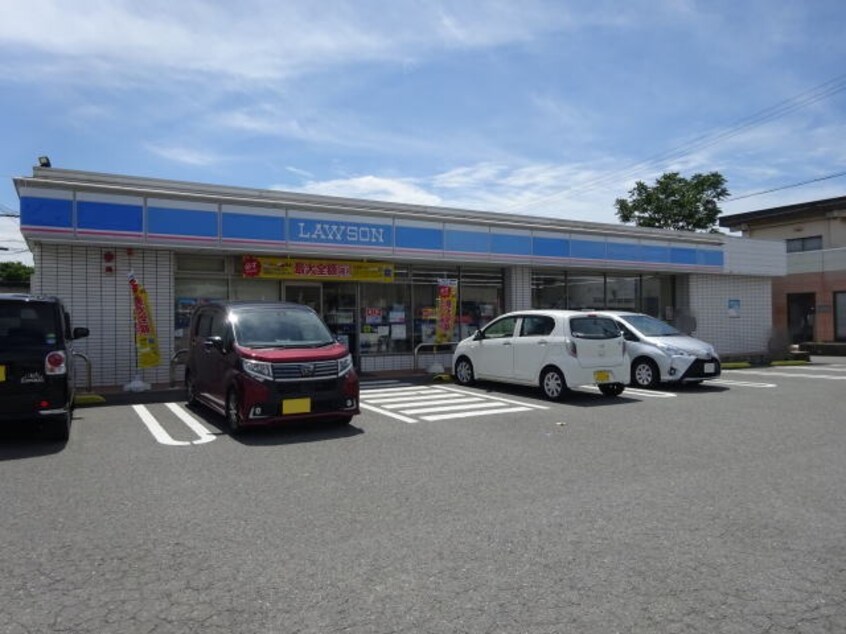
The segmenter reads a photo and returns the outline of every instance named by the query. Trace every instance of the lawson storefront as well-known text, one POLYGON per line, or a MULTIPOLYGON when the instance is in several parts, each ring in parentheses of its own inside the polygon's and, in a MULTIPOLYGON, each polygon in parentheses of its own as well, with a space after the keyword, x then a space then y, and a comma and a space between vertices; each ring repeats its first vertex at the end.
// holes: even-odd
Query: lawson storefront
POLYGON ((137 373, 139 345, 155 344, 158 362, 144 364, 143 379, 151 384, 168 382, 173 358, 185 343, 187 319, 195 306, 211 299, 279 299, 311 305, 350 348, 363 372, 413 369, 426 367, 434 358, 448 366, 449 345, 435 350, 432 343, 457 341, 505 311, 534 307, 623 309, 643 311, 692 328, 726 355, 766 351, 771 316, 770 279, 785 272, 784 245, 747 239, 600 224, 209 185, 36 167, 31 177, 14 178, 21 205, 21 229, 35 257, 32 291, 60 295, 70 308, 75 324, 88 326, 92 335, 78 346, 91 360, 95 385, 122 385, 137 373), (138 340, 129 275, 142 284, 149 320, 156 328, 142 343, 138 340))

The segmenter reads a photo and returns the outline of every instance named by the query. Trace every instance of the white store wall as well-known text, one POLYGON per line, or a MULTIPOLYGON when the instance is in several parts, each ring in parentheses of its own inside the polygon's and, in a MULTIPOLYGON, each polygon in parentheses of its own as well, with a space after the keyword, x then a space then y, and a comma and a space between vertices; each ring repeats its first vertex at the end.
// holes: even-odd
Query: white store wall
MULTIPOLYGON (((173 350, 173 269, 171 252, 163 250, 70 246, 42 243, 34 247, 35 273, 31 279, 32 293, 60 296, 70 313, 73 325, 90 328, 90 337, 74 342, 75 349, 92 359, 92 382, 94 386, 124 385, 132 380, 135 374, 135 349, 131 294, 127 275, 131 267, 147 292, 159 341, 161 360, 160 366, 141 371, 141 376, 147 383, 165 383, 169 381, 169 360, 173 350), (103 259, 106 252, 114 253, 115 260, 108 263, 103 259), (106 266, 113 266, 113 272, 106 272, 106 266)), ((86 380, 84 361, 76 360, 77 385, 83 386, 86 380)))
POLYGON ((767 277, 716 275, 690 275, 687 281, 688 297, 690 312, 697 320, 697 328, 693 335, 712 344, 720 354, 763 354, 767 352, 769 339, 772 333, 772 302, 771 279, 767 277), (741 300, 737 316, 731 316, 729 309, 729 300, 741 300))

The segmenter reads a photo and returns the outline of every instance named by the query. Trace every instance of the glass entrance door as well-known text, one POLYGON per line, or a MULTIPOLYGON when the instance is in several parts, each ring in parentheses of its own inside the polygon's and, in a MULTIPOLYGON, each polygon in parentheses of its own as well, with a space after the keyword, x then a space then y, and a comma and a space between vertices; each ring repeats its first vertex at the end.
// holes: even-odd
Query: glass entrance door
POLYGON ((322 316, 322 288, 320 284, 286 284, 284 292, 285 301, 292 302, 308 306, 322 316))
POLYGON ((324 311, 323 318, 327 325, 340 342, 346 345, 352 354, 357 368, 359 367, 358 358, 358 336, 359 328, 357 318, 357 283, 327 282, 324 285, 324 311))

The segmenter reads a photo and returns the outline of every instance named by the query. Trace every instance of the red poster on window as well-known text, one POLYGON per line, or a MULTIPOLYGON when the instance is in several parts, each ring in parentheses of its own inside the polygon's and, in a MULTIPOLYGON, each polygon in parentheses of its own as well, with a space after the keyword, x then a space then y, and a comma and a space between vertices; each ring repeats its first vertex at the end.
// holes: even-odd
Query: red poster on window
POLYGON ((453 333, 456 319, 457 305, 457 298, 458 280, 452 279, 438 279, 438 304, 437 308, 438 318, 435 336, 435 343, 444 343, 452 340, 453 333))

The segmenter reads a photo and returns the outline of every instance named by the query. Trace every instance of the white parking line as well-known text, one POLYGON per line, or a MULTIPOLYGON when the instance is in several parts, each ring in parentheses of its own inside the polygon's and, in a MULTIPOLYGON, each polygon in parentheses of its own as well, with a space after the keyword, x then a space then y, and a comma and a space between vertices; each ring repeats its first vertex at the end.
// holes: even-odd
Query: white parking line
POLYGON ((176 403, 167 403, 166 406, 195 433, 200 438, 192 442, 192 444, 202 444, 216 440, 216 436, 211 433, 195 418, 191 414, 176 403))
POLYGON ((431 389, 427 386, 416 386, 412 387, 402 387, 382 389, 375 389, 361 390, 360 393, 369 397, 377 397, 380 395, 407 394, 420 393, 425 393, 431 389))
MULTIPOLYGON (((646 390, 635 388, 626 387, 621 396, 638 396, 656 398, 673 398, 677 397, 677 394, 668 392, 664 392, 653 390, 646 390)), ((598 386, 584 386, 575 389, 579 390, 595 392, 600 392, 598 386)))
POLYGON ((492 401, 485 401, 479 398, 463 399, 456 404, 450 405, 444 405, 433 407, 426 407, 398 410, 402 413, 408 415, 433 413, 449 411, 454 411, 467 410, 481 408, 494 408, 501 407, 503 403, 492 401))
POLYGON ((408 423, 428 422, 459 418, 500 414, 549 408, 544 406, 446 386, 419 386, 412 388, 379 389, 374 392, 361 392, 361 408, 408 423), (420 415, 417 419, 410 415, 420 415))
POLYGON ((723 379, 711 379, 708 383, 723 385, 757 388, 774 388, 778 385, 770 383, 762 383, 738 381, 723 379))
POLYGON ((215 440, 216 436, 212 434, 196 419, 175 403, 167 403, 166 407, 171 411, 197 435, 199 439, 192 441, 183 441, 172 438, 160 423, 144 405, 132 405, 133 409, 159 444, 171 446, 184 446, 208 443, 215 440))
POLYGON ((173 446, 184 446, 192 444, 188 441, 182 441, 174 440, 151 414, 144 405, 132 405, 133 409, 138 415, 156 440, 161 444, 173 446))
POLYGON ((535 409, 549 409, 549 407, 545 406, 527 403, 496 396, 492 396, 488 394, 484 394, 459 388, 443 386, 435 389, 438 389, 448 391, 470 396, 483 397, 481 398, 496 400, 535 409))
POLYGON ((798 378, 808 378, 830 380, 838 380, 842 381, 846 380, 846 375, 832 375, 808 373, 790 372, 770 370, 732 370, 732 374, 759 375, 798 378))
POLYGON ((418 423, 416 419, 405 416, 366 404, 364 402, 360 402, 360 408, 399 420, 406 423, 418 423))
POLYGON ((426 421, 434 421, 458 418, 463 418, 495 414, 500 414, 525 411, 530 411, 531 408, 525 407, 514 407, 510 408, 504 408, 492 410, 478 411, 463 412, 451 414, 441 414, 437 415, 423 416, 422 419, 426 421))
POLYGON ((366 402, 378 405, 385 405, 393 403, 410 403, 428 401, 440 401, 462 399, 460 395, 437 393, 418 393, 412 396, 390 397, 383 397, 375 399, 368 398, 366 402))

